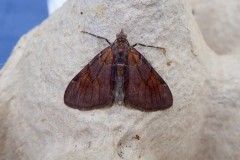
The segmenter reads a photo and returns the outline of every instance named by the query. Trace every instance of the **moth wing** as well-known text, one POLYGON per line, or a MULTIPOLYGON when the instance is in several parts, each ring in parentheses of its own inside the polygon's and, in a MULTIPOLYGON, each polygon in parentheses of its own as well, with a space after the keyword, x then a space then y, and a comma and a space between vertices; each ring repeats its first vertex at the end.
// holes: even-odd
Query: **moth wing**
POLYGON ((102 51, 87 65, 75 76, 69 84, 65 92, 64 97, 64 103, 70 107, 81 110, 88 110, 100 108, 112 105, 114 98, 113 90, 114 88, 114 82, 112 78, 113 55, 112 50, 109 46, 102 51))
POLYGON ((126 76, 124 85, 125 89, 125 92, 124 103, 129 106, 143 111, 152 111, 163 110, 168 108, 172 106, 173 102, 173 100, 171 92, 168 86, 165 82, 142 55, 134 48, 133 48, 129 51, 128 55, 127 66, 126 76))

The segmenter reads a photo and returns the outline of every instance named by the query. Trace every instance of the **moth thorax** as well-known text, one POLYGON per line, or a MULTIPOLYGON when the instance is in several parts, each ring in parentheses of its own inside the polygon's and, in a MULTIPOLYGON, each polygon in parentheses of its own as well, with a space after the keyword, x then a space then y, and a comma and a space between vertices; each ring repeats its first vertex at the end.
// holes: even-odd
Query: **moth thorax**
POLYGON ((121 51, 118 53, 119 57, 123 57, 124 56, 124 52, 122 51, 121 51))
POLYGON ((121 52, 125 52, 126 48, 124 44, 125 43, 122 43, 118 44, 118 51, 121 52))
POLYGON ((119 63, 117 65, 117 76, 120 77, 124 76, 125 68, 125 64, 119 63))
POLYGON ((116 87, 115 94, 116 99, 114 99, 118 102, 121 101, 119 102, 123 101, 124 97, 124 79, 125 75, 124 77, 125 71, 125 64, 118 63, 117 66, 117 75, 115 83, 116 87))

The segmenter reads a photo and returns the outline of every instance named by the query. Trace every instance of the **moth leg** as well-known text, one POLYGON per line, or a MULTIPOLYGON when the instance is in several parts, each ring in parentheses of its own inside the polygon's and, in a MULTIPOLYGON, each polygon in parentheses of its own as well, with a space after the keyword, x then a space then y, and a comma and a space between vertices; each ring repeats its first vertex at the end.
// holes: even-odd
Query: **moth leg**
POLYGON ((106 38, 93 34, 85 31, 80 31, 83 33, 85 33, 93 36, 100 39, 106 40, 109 45, 111 45, 110 41, 106 38))
POLYGON ((151 45, 147 45, 139 43, 137 43, 133 45, 130 47, 134 47, 138 45, 145 47, 155 48, 163 50, 163 54, 165 55, 166 53, 166 49, 162 47, 153 46, 151 45))

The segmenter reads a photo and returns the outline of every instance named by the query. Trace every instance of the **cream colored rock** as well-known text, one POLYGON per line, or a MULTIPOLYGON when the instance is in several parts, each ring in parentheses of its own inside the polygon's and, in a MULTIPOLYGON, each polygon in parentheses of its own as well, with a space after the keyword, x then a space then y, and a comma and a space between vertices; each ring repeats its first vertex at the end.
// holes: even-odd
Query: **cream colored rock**
POLYGON ((210 51, 204 41, 191 14, 191 10, 188 4, 178 0, 166 1, 153 0, 135 1, 84 1, 70 0, 65 5, 39 26, 23 37, 16 46, 12 55, 0 73, 0 122, 1 126, 0 133, 0 159, 15 160, 24 160, 31 159, 40 160, 44 159, 53 160, 85 159, 94 160, 140 159, 145 160, 170 160, 183 159, 190 160, 215 159, 222 160, 240 157, 239 147, 240 143, 239 98, 240 94, 239 81, 239 53, 221 57, 210 51), (136 47, 140 51, 169 85, 174 97, 174 105, 168 110, 147 113, 117 105, 102 110, 80 111, 69 108, 63 102, 63 94, 70 80, 98 53, 109 44, 104 41, 80 32, 82 29, 105 37, 112 41, 115 39, 115 35, 122 27, 128 35, 128 39, 131 44, 138 42, 164 47, 168 50, 165 57, 160 50, 152 48, 136 47), (137 134, 140 140, 134 138, 137 134))
POLYGON ((228 1, 224 0, 190 0, 194 16, 205 39, 208 44, 216 53, 223 54, 227 54, 231 53, 237 48, 240 46, 240 30, 239 32, 240 26, 240 1, 236 1, 232 0, 228 1))

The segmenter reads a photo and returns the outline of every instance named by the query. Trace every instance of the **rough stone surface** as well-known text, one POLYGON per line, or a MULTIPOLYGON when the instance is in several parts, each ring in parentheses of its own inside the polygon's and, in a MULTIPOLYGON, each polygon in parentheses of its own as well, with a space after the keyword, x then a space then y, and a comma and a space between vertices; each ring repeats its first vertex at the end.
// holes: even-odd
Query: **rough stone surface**
POLYGON ((232 0, 228 1, 224 0, 189 0, 192 7, 192 11, 202 33, 205 39, 208 44, 216 53, 221 54, 226 54, 233 53, 234 49, 239 47, 240 43, 240 34, 239 30, 240 26, 240 1, 236 1, 232 0))
POLYGON ((173 0, 111 1, 91 1, 69 0, 65 5, 39 26, 20 39, 8 61, 0 73, 0 159, 15 160, 41 159, 56 160, 82 159, 99 160, 135 159, 150 160, 171 160, 182 159, 191 160, 214 159, 218 160, 235 159, 240 158, 240 113, 239 109, 240 83, 240 69, 238 49, 228 56, 219 56, 210 50, 204 41, 192 14, 190 5, 184 1, 173 0), (69 108, 63 102, 63 94, 70 80, 99 52, 108 45, 105 41, 81 33, 82 30, 106 37, 113 42, 115 35, 122 27, 128 35, 128 39, 131 44, 138 42, 164 47, 168 50, 165 57, 161 51, 152 48, 136 47, 140 51, 169 85, 174 97, 174 105, 168 110, 147 113, 117 105, 107 109, 87 111, 80 111, 69 108), (137 134, 140 140, 134 138, 137 134))

